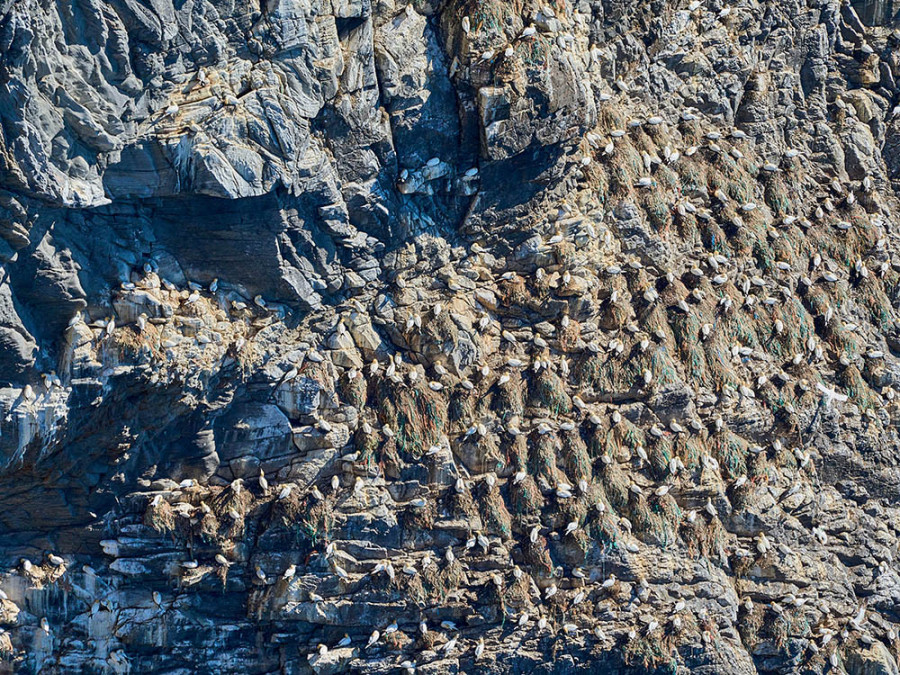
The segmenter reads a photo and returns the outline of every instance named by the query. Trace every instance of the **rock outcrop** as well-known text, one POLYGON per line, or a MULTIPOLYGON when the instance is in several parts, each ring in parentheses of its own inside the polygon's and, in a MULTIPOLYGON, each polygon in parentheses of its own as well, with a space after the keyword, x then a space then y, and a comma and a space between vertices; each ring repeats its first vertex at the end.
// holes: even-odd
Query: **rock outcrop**
POLYGON ((337 672, 897 673, 900 653, 900 323, 900 105, 900 41, 889 2, 714 0, 192 0, 0 0, 0 672, 337 672))

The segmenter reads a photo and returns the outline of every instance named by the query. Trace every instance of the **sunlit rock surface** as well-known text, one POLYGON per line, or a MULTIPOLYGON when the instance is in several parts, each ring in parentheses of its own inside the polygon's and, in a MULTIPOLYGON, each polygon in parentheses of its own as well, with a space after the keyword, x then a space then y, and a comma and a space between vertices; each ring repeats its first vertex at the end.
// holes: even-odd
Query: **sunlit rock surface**
POLYGON ((192 0, 0 1, 0 672, 493 673, 898 673, 900 610, 899 268, 896 183, 900 171, 899 54, 892 2, 525 0, 192 0))

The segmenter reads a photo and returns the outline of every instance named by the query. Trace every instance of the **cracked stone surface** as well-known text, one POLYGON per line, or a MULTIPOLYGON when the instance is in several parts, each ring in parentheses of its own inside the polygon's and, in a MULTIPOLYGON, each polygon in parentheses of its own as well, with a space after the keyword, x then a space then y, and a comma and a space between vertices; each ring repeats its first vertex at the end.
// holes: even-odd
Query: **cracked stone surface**
POLYGON ((900 398, 900 182, 900 8, 884 0, 188 0, 0 0, 0 673, 533 673, 900 673, 900 398))

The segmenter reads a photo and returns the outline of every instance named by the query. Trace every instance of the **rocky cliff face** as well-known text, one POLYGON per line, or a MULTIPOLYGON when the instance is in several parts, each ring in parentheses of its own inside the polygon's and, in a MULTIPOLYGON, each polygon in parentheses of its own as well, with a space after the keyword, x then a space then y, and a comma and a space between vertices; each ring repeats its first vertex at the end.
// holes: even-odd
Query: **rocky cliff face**
POLYGON ((900 266, 895 179, 900 169, 900 33, 834 0, 544 0, 72 0, 4 0, 0 13, 0 672, 461 672, 898 673, 900 610, 900 403, 900 266))

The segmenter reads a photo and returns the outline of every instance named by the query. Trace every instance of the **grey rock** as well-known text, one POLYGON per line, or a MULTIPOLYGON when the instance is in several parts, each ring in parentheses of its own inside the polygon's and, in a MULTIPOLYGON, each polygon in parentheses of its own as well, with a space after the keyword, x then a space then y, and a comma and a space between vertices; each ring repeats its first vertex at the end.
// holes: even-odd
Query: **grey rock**
POLYGON ((847 673, 896 673, 898 605, 898 259, 896 179, 900 155, 894 100, 900 62, 886 2, 675 3, 614 0, 531 3, 455 0, 282 0, 277 2, 89 0, 0 2, 0 590, 0 672, 397 672, 408 659, 419 673, 829 672, 832 655, 847 673))

